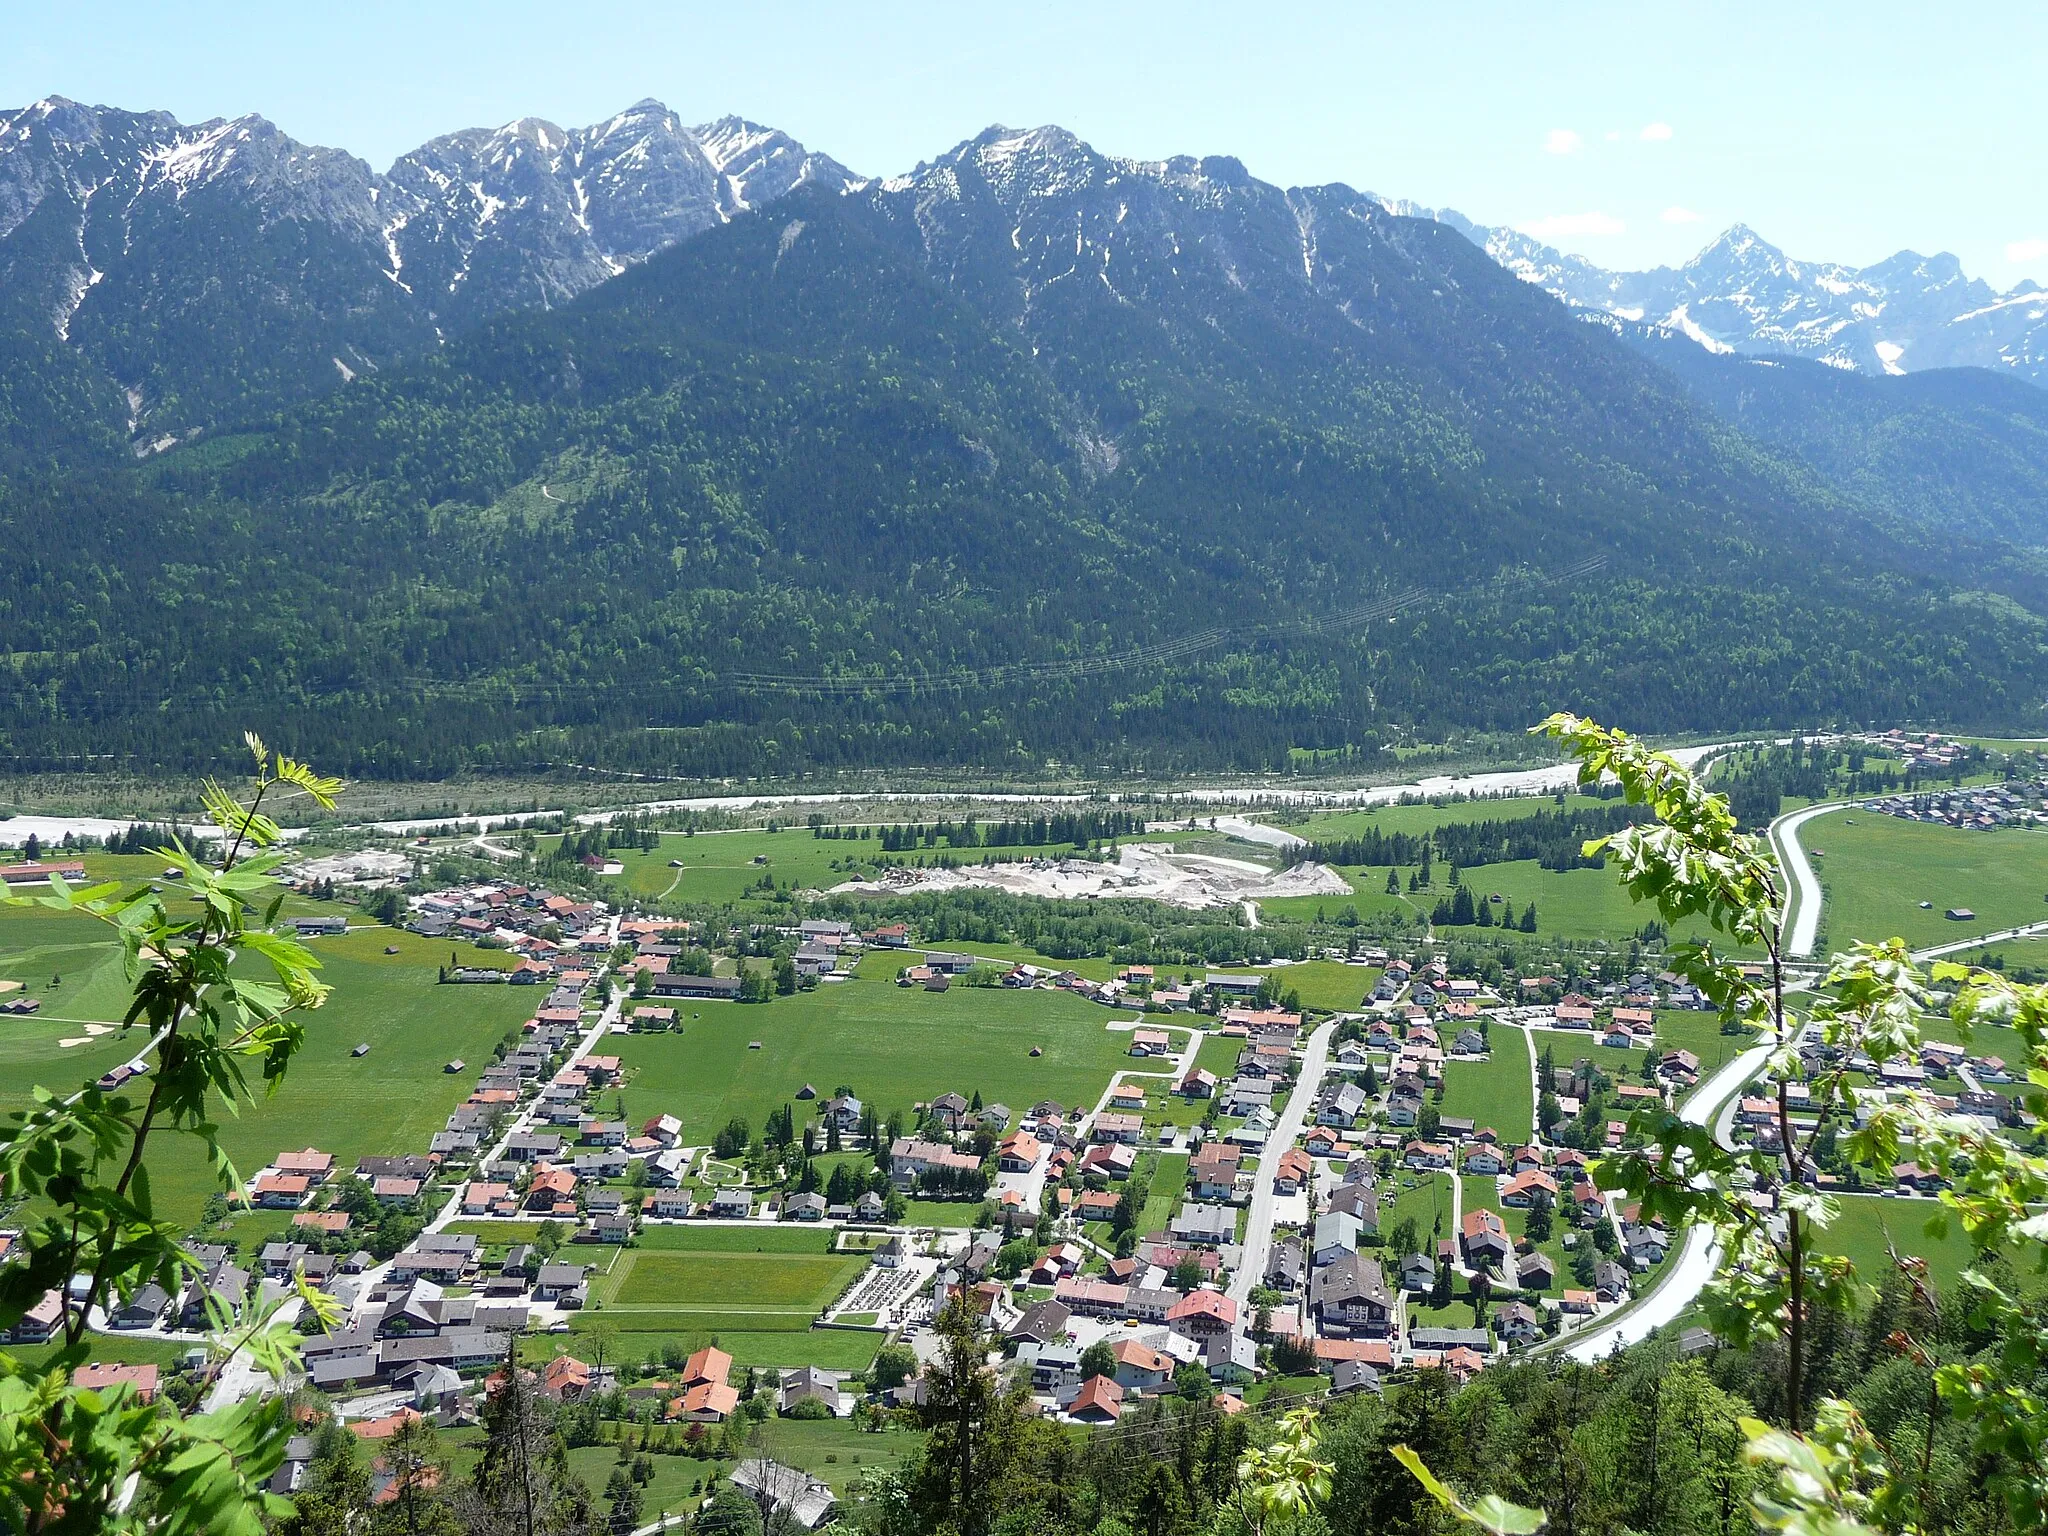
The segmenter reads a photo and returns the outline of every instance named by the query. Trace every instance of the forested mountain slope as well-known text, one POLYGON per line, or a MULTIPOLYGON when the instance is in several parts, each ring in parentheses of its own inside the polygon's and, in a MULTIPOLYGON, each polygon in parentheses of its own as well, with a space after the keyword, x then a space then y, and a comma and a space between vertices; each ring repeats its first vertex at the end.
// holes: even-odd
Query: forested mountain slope
POLYGON ((1933 369, 1896 376, 1862 376, 1814 362, 1712 353, 1665 329, 1621 324, 1618 332, 1746 436, 1807 463, 1840 491, 1926 526, 1976 536, 1991 534, 2034 549, 2048 543, 2048 390, 1978 368, 1933 369))
POLYGON ((848 763, 1275 765, 1294 746, 1373 745, 1409 728, 1511 727, 1565 705, 1663 730, 1906 718, 2023 725, 2036 719, 2048 668, 2036 578, 1999 546, 1925 533, 1739 433, 1619 340, 1503 270, 1456 232, 1340 188, 1281 191, 1227 161, 1120 162, 1059 133, 994 130, 907 177, 853 191, 802 184, 551 309, 512 311, 238 433, 204 436, 141 463, 79 449, 23 455, 0 490, 0 610, 11 645, 0 688, 4 751, 22 765, 92 755, 192 766, 252 723, 352 774, 575 762, 638 771, 746 773, 848 763))

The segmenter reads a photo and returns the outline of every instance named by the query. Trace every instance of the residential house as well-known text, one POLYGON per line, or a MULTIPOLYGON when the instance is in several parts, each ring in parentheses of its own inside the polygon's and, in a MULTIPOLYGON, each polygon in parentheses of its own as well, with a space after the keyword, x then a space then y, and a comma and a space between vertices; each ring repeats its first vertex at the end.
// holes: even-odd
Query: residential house
POLYGON ((777 1398, 778 1407, 785 1415, 800 1402, 814 1400, 822 1403, 836 1416, 840 1411, 842 1374, 807 1366, 782 1372, 779 1379, 777 1398))
POLYGON ((1172 1330, 1200 1342, 1209 1337, 1234 1332, 1238 1316, 1237 1303, 1224 1293, 1204 1287, 1190 1292, 1168 1309, 1166 1321, 1172 1330))
POLYGON ((1114 1424, 1120 1416, 1124 1390, 1113 1376, 1096 1376, 1084 1382, 1066 1410, 1072 1420, 1086 1424, 1114 1424))
POLYGON ((1315 1271, 1310 1280, 1308 1307, 1323 1334, 1363 1334, 1376 1337, 1384 1336, 1394 1328, 1399 1298, 1387 1288, 1379 1260, 1351 1251, 1315 1271))
POLYGON ((1501 1217, 1491 1209, 1480 1207, 1464 1211, 1460 1237, 1463 1254, 1468 1264, 1488 1268, 1506 1268, 1514 1248, 1501 1217))

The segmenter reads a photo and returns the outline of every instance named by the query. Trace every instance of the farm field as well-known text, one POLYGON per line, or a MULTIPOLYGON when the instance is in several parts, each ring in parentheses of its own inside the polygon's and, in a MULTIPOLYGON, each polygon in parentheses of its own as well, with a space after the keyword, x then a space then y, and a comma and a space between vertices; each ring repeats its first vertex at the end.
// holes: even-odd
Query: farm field
POLYGON ((1430 902, 1420 902, 1418 896, 1392 895, 1385 891, 1386 870, 1353 866, 1333 869, 1353 888, 1351 896, 1335 895, 1299 896, 1260 900, 1258 909, 1268 918, 1298 922, 1324 921, 1336 923, 1347 908, 1356 913, 1361 921, 1380 914, 1395 913, 1408 920, 1427 913, 1430 902))
POLYGON ((1492 1127, 1507 1145, 1517 1145, 1528 1140, 1533 1124, 1528 1043, 1520 1029, 1496 1028, 1490 1032, 1491 1057, 1484 1062, 1448 1061, 1444 1066, 1446 1090, 1440 1111, 1448 1116, 1471 1118, 1479 1128, 1492 1127))
MULTIPOLYGON (((1441 825, 1457 822, 1516 820, 1542 811, 1560 810, 1551 794, 1483 799, 1447 800, 1442 804, 1385 805, 1372 808, 1315 815, 1304 819, 1277 822, 1292 832, 1311 841, 1358 836, 1375 829, 1385 834, 1404 833, 1415 836, 1441 825)), ((1594 797, 1568 794, 1564 810, 1585 810, 1615 803, 1594 797)))
POLYGON ((769 1113, 809 1082, 824 1096, 843 1083, 884 1114, 951 1089, 1021 1110, 1048 1096, 1066 1105, 1095 1102, 1114 1070, 1128 1063, 1128 1036, 1104 1028, 1117 1015, 1067 994, 956 986, 942 994, 864 978, 752 1006, 711 1002, 693 1009, 678 1032, 620 1037, 615 1043, 627 1072, 625 1092, 632 1117, 672 1113, 683 1122, 685 1138, 701 1144, 736 1116, 758 1130, 769 1113))
POLYGON ((1930 946, 2048 919, 2048 834, 2021 829, 1974 831, 1916 823, 1877 814, 1837 812, 1803 826, 1800 839, 1811 857, 1824 891, 1820 949, 1901 936, 1913 947, 1930 946), (1971 908, 1977 915, 1967 923, 1947 920, 1942 913, 1953 906, 1971 908))
POLYGON ((609 1319, 620 1328, 687 1326, 699 1315, 718 1319, 711 1325, 749 1331, 775 1331, 806 1327, 868 1264, 859 1254, 684 1250, 627 1248, 595 1289, 609 1319))
MULTIPOLYGON (((245 1177, 280 1149, 315 1144, 349 1166, 362 1154, 420 1151, 474 1084, 470 1074, 446 1075, 438 1069, 449 1057, 482 1060, 501 1036, 529 1015, 538 998, 527 988, 437 985, 437 968, 454 949, 469 963, 503 963, 500 956, 380 927, 309 942, 335 992, 326 1006, 307 1018, 307 1042, 277 1094, 258 1101, 223 1123, 222 1143, 245 1177), (372 1047, 362 1059, 349 1054, 359 1041, 372 1047)), ((92 919, 36 908, 0 907, 0 976, 36 975, 43 1013, 0 1021, 0 1111, 21 1108, 36 1084, 67 1091, 128 1059, 144 1037, 116 1030, 67 1051, 57 1042, 83 1034, 86 1021, 119 1021, 128 993, 117 948, 92 919), (53 994, 46 985, 53 970, 64 978, 53 994)), ((197 1142, 155 1140, 148 1155, 157 1209, 173 1219, 193 1220, 215 1185, 197 1142)))
MULTIPOLYGON (((1380 978, 1381 972, 1377 967, 1354 966, 1332 961, 1317 960, 1275 967, 1268 971, 1251 974, 1270 974, 1283 992, 1290 990, 1297 991, 1307 1008, 1334 1011, 1359 1009, 1380 978)), ((1314 898, 1288 898, 1292 901, 1314 898)))
POLYGON ((780 1369, 808 1365, 843 1371, 866 1371, 885 1337, 880 1332, 851 1329, 822 1329, 750 1331, 721 1326, 717 1318, 706 1314, 670 1328, 642 1328, 615 1323, 609 1310, 576 1314, 569 1334, 524 1335, 520 1341, 521 1359, 530 1362, 544 1362, 558 1352, 570 1351, 587 1360, 593 1346, 581 1337, 600 1324, 619 1329, 606 1351, 621 1358, 656 1358, 671 1345, 688 1353, 713 1343, 733 1355, 737 1365, 780 1369))

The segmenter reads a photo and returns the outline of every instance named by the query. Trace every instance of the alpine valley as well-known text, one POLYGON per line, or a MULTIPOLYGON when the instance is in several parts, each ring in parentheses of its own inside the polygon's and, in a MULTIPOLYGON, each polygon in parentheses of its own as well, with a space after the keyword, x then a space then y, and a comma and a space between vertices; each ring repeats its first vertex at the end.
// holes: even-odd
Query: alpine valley
POLYGON ((747 774, 852 765, 1275 767, 1295 748, 1373 748, 1418 730, 1510 728, 1564 706, 1666 732, 1902 720, 2039 731, 2048 671, 2048 293, 1994 293, 1947 258, 1905 254, 1863 271, 1791 260, 1738 227, 1678 271, 1612 274, 1513 234, 1339 185, 1279 189, 1228 157, 1120 160, 1058 129, 989 130, 903 175, 869 180, 783 134, 733 117, 695 127, 653 101, 576 131, 531 119, 433 140, 379 173, 344 152, 298 144, 258 117, 201 124, 50 99, 0 117, 0 751, 18 768, 97 758, 190 770, 251 725, 351 776, 588 763, 626 772, 747 774))

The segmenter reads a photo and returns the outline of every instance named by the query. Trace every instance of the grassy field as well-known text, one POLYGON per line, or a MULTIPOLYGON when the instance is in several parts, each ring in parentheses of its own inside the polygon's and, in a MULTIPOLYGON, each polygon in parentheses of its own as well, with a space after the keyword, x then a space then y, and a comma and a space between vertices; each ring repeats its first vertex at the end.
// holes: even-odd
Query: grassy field
MULTIPOLYGON (((1356 1010, 1380 978, 1379 969, 1327 961, 1309 961, 1275 968, 1269 971, 1226 971, 1221 974, 1271 975, 1282 991, 1292 990, 1299 993, 1305 1007, 1324 1010, 1356 1010)), ((1311 898, 1288 898, 1289 902, 1311 898)))
MULTIPOLYGON (((458 950, 465 963, 503 963, 500 956, 380 927, 309 941, 335 994, 324 1008, 308 1017, 307 1040, 276 1096, 260 1098, 237 1118, 223 1117, 222 1142, 245 1177, 280 1150, 314 1144, 349 1166, 361 1155, 420 1151, 473 1086, 472 1074, 446 1075, 439 1068, 451 1057, 483 1061, 498 1038, 529 1016, 539 997, 529 988, 437 985, 437 966, 458 950), (349 1054, 359 1041, 372 1047, 361 1059, 349 1054)), ((66 1050, 57 1042, 85 1034, 84 1022, 119 1020, 127 991, 117 948, 90 918, 40 909, 0 907, 0 976, 36 977, 43 1010, 36 1016, 0 1021, 0 1109, 20 1108, 36 1084, 67 1091, 130 1058, 143 1037, 115 1031, 66 1050), (58 989, 47 987, 52 972, 63 976, 58 989)), ((178 1219, 193 1220, 214 1183, 197 1144, 161 1138, 151 1144, 149 1159, 158 1211, 178 1219)))
MULTIPOLYGON (((809 1472, 843 1494, 867 1469, 899 1467, 924 1440, 921 1432, 892 1428, 880 1433, 865 1432, 848 1421, 807 1421, 772 1418, 750 1431, 750 1446, 757 1438, 762 1455, 809 1472)), ((681 1454, 653 1454, 654 1477, 642 1490, 642 1522, 654 1522, 665 1514, 680 1516, 690 1513, 735 1470, 735 1463, 681 1454)), ((569 1450, 569 1466, 591 1491, 598 1509, 604 1509, 603 1489, 619 1459, 619 1446, 609 1443, 569 1450)), ((465 1478, 481 1454, 482 1431, 466 1428, 441 1433, 441 1446, 451 1462, 452 1481, 465 1478)), ((683 1443, 680 1425, 673 1431, 677 1445, 683 1443)), ((656 1430, 656 1445, 662 1444, 662 1430, 656 1430)))
MULTIPOLYGON (((1405 1216, 1415 1220, 1422 1247, 1430 1256, 1434 1256, 1433 1235, 1453 1236, 1452 1216, 1453 1204, 1448 1174, 1419 1174, 1398 1168, 1381 1190, 1380 1232, 1389 1243, 1395 1228, 1405 1216), (1441 1218, 1442 1234, 1436 1234, 1436 1223, 1441 1218)), ((1396 1268, 1404 1255, 1389 1250, 1386 1256, 1388 1264, 1396 1268)))
MULTIPOLYGON (((1538 909, 1538 937, 1627 939, 1656 917, 1654 910, 1631 903, 1610 869, 1544 870, 1534 859, 1479 866, 1464 873, 1475 894, 1499 894, 1519 912, 1533 899, 1538 909)), ((1408 894, 1404 872, 1399 896, 1385 892, 1386 869, 1373 867, 1347 867, 1338 871, 1353 886, 1353 897, 1295 897, 1261 904, 1261 911, 1296 921, 1313 921, 1319 912, 1332 922, 1347 905, 1364 917, 1383 912, 1428 913, 1440 896, 1449 894, 1448 871, 1438 864, 1433 888, 1408 894)), ((1439 938, 1468 937, 1481 940, 1499 930, 1475 928, 1442 929, 1439 938)))
POLYGON ((1384 913, 1396 913, 1407 919, 1426 913, 1432 902, 1423 900, 1418 907, 1418 897, 1385 893, 1386 870, 1351 866, 1336 871, 1353 888, 1351 896, 1335 895, 1301 896, 1262 900, 1258 907, 1266 918, 1297 922, 1325 921, 1335 923, 1348 908, 1362 920, 1384 913))
POLYGON ((824 1096, 843 1084, 885 1113, 952 1089, 1022 1111, 1043 1098, 1093 1105, 1114 1070, 1127 1062, 1128 1037, 1105 1029, 1114 1014, 1066 994, 957 986, 943 994, 864 978, 759 1005, 701 1004, 690 1010, 678 1032, 620 1038, 617 1049, 627 1070, 626 1098, 633 1118, 671 1112, 683 1122, 686 1138, 704 1142, 736 1115, 758 1131, 768 1113, 809 1082, 824 1096))
POLYGON ((1141 1236, 1164 1230, 1169 1222, 1185 1188, 1189 1157, 1182 1153, 1161 1153, 1148 1187, 1148 1200, 1140 1215, 1137 1229, 1141 1236))
MULTIPOLYGON (((1447 800, 1440 804, 1386 805, 1357 810, 1320 814, 1298 821, 1283 823, 1293 832, 1312 841, 1358 836, 1375 829, 1385 834, 1405 833, 1415 836, 1447 823, 1492 820, 1512 820, 1559 808, 1551 795, 1469 800, 1447 800)), ((1566 809, 1583 810, 1614 803, 1576 794, 1567 796, 1566 809)))
MULTIPOLYGON (((879 1333, 811 1329, 811 1322, 870 1262, 864 1254, 829 1252, 830 1234, 809 1227, 662 1225, 644 1228, 632 1248, 566 1246, 563 1261, 597 1265, 591 1284, 591 1307, 571 1318, 571 1335, 537 1335, 521 1340, 522 1357, 543 1359, 568 1349, 587 1359, 592 1346, 578 1338, 600 1324, 617 1334, 607 1351, 634 1360, 655 1358, 668 1343, 689 1351, 715 1340, 742 1365, 785 1367, 807 1364, 846 1370, 865 1369, 882 1339, 879 1333)), ((538 1223, 452 1223, 450 1231, 475 1233, 495 1255, 507 1243, 533 1240, 538 1223)))
POLYGON ((1496 1027, 1490 1031, 1491 1054, 1485 1062, 1448 1061, 1445 1065, 1446 1093, 1440 1110, 1446 1115, 1471 1118, 1478 1127, 1492 1127, 1508 1146, 1527 1141, 1534 1123, 1527 1040, 1519 1029, 1496 1027))
POLYGON ((600 1322, 620 1330, 608 1350, 621 1358, 654 1359, 670 1344, 689 1353, 712 1343, 732 1354, 737 1365, 776 1368, 813 1365, 827 1370, 866 1371, 884 1337, 878 1332, 843 1329, 820 1329, 749 1331, 722 1326, 709 1314, 669 1328, 643 1328, 625 1322, 608 1310, 575 1314, 569 1335, 522 1335, 520 1346, 522 1360, 543 1361, 567 1349, 588 1360, 592 1345, 581 1337, 600 1322))
POLYGON ((1888 1239, 1904 1255, 1924 1257, 1930 1265, 1930 1279, 1939 1291, 1953 1286, 1956 1278, 1973 1257, 1972 1248, 1952 1214, 1948 1218, 1946 1235, 1937 1239, 1926 1234, 1926 1222, 1944 1209, 1932 1201, 1883 1198, 1875 1195, 1840 1196, 1841 1215, 1817 1236, 1819 1245, 1827 1251, 1844 1254, 1855 1263, 1860 1280, 1872 1285, 1881 1284, 1892 1268, 1886 1250, 1888 1239))
MULTIPOLYGON (((1655 915, 1634 906, 1619 889, 1610 870, 1544 871, 1532 860, 1477 867, 1465 873, 1476 892, 1503 894, 1520 910, 1532 899, 1537 903, 1540 934, 1576 938, 1627 938, 1655 915)), ((1517 819, 1559 807, 1550 795, 1384 807, 1327 814, 1287 823, 1290 830, 1313 841, 1360 835, 1369 830, 1417 835, 1447 823, 1517 819)), ((1436 889, 1410 894, 1405 885, 1412 866, 1400 870, 1400 894, 1386 892, 1386 867, 1345 867, 1339 871, 1353 887, 1353 897, 1300 897, 1260 904, 1276 918, 1312 921, 1320 910, 1332 922, 1348 906, 1362 917, 1384 912, 1426 913, 1447 890, 1448 871, 1439 867, 1436 889)), ((1575 794, 1567 798, 1567 809, 1589 809, 1608 803, 1575 794)))
POLYGON ((1921 824, 1867 812, 1831 814, 1802 828, 1801 839, 1810 856, 1824 889, 1822 947, 1900 936, 1916 948, 1955 941, 1971 935, 2048 920, 2048 834, 2020 829, 1973 831, 1921 824), (1977 915, 1968 922, 1947 921, 1942 912, 1951 907, 1971 908, 1977 915))

